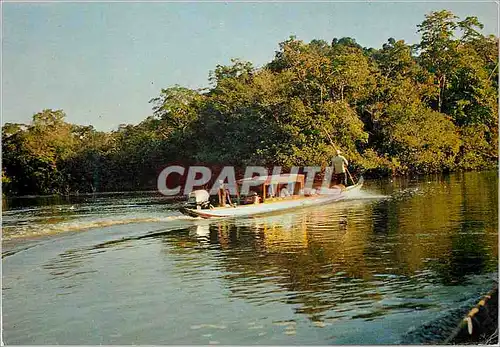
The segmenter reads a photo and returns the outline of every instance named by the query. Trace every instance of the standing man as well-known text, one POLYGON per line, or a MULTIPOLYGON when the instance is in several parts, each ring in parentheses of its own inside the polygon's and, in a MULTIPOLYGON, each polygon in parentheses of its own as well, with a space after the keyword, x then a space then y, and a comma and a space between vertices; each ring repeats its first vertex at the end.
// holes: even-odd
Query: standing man
POLYGON ((347 186, 347 175, 346 170, 348 163, 347 159, 343 156, 341 155, 341 151, 337 149, 336 151, 336 155, 332 159, 332 164, 334 176, 336 182, 345 186, 347 186))

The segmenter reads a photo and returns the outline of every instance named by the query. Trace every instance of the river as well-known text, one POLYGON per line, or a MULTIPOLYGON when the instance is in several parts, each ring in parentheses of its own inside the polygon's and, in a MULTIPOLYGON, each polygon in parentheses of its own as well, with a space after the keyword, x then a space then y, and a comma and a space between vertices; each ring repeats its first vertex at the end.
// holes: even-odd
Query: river
POLYGON ((273 345, 380 344, 419 343, 444 338, 446 328, 422 331, 422 325, 431 323, 443 327, 492 288, 498 276, 498 172, 483 172, 367 181, 361 195, 352 200, 253 218, 205 220, 183 216, 175 210, 177 205, 156 194, 126 194, 60 198, 16 198, 4 202, 2 263, 3 275, 3 342, 7 344, 256 344, 273 345))

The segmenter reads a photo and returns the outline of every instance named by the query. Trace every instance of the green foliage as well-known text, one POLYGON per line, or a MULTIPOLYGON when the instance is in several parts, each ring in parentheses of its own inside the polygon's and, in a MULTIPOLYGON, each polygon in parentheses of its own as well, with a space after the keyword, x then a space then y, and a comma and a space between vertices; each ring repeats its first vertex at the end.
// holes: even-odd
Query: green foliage
POLYGON ((460 128, 460 134, 462 144, 457 166, 462 169, 469 170, 476 170, 491 167, 496 164, 498 149, 497 142, 493 143, 490 143, 488 135, 490 131, 486 125, 470 125, 460 128))
POLYGON ((258 69, 248 62, 234 58, 229 66, 217 65, 209 75, 210 89, 194 90, 178 86, 162 89, 158 97, 150 99, 153 114, 137 125, 122 125, 116 130, 108 133, 96 131, 92 126, 80 126, 67 123, 63 110, 45 110, 34 115, 30 125, 6 123, 2 128, 2 148, 3 152, 2 185, 6 194, 59 194, 82 192, 155 189, 157 174, 169 163, 207 163, 223 165, 279 165, 284 166, 329 165, 334 150, 328 134, 348 158, 353 169, 383 175, 479 169, 496 165, 498 152, 498 38, 481 34, 482 25, 475 16, 461 20, 451 12, 443 10, 428 14, 418 28, 421 38, 419 44, 412 46, 391 37, 380 49, 362 47, 352 38, 335 38, 330 42, 316 39, 307 44, 293 36, 281 43, 272 61, 258 69))
POLYGON ((2 135, 3 167, 11 182, 5 187, 8 193, 39 193, 44 194, 61 193, 61 189, 64 179, 63 174, 58 167, 58 163, 68 158, 77 144, 71 132, 72 125, 64 122, 65 114, 60 110, 45 110, 34 115, 31 126, 7 124, 2 135))
POLYGON ((398 171, 405 173, 411 172, 424 173, 435 172, 452 169, 460 146, 460 140, 455 125, 444 115, 424 107, 418 107, 414 109, 403 107, 399 105, 388 107, 388 114, 391 120, 387 126, 386 137, 387 144, 386 148, 392 152, 391 156, 396 158, 400 164, 398 171))
POLYGON ((165 89, 162 89, 160 96, 149 101, 153 104, 153 110, 155 117, 164 121, 158 124, 166 129, 164 129, 167 135, 170 131, 178 130, 184 131, 189 126, 191 122, 197 118, 197 113, 193 106, 201 97, 198 92, 178 86, 165 89))

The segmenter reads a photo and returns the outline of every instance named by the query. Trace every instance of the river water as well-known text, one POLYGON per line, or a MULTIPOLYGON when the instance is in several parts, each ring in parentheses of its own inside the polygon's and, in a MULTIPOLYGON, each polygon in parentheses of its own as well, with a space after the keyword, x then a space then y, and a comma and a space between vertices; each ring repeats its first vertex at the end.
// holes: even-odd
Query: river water
POLYGON ((63 199, 14 199, 3 203, 3 341, 7 344, 278 344, 386 344, 427 342, 431 333, 437 341, 446 334, 445 322, 456 322, 456 312, 472 306, 478 298, 492 288, 498 275, 498 172, 484 172, 373 181, 367 181, 363 193, 354 200, 252 218, 216 220, 204 220, 183 216, 175 210, 176 204, 154 194, 78 197, 63 199), (429 322, 438 326, 430 333, 420 328, 429 322))

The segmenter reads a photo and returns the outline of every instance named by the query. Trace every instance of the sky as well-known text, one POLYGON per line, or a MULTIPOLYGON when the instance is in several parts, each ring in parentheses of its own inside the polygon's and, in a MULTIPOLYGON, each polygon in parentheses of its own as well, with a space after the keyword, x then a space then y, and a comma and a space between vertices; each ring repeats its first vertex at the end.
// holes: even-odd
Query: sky
POLYGON ((66 121, 77 124, 92 125, 99 130, 107 131, 115 129, 122 123, 136 124, 152 114, 150 99, 159 95, 162 88, 178 85, 194 89, 207 87, 209 72, 219 65, 229 65, 232 57, 248 61, 259 67, 272 60, 280 42, 293 35, 307 43, 316 38, 330 42, 335 37, 351 36, 362 46, 379 48, 391 37, 404 40, 411 44, 418 42, 417 25, 423 21, 425 14, 435 10, 448 9, 463 19, 467 16, 477 16, 484 25, 483 33, 498 35, 498 8, 495 2, 323 2, 230 2, 4 2, 2 10, 2 122, 30 123, 32 115, 45 109, 63 109, 67 115, 66 121))

